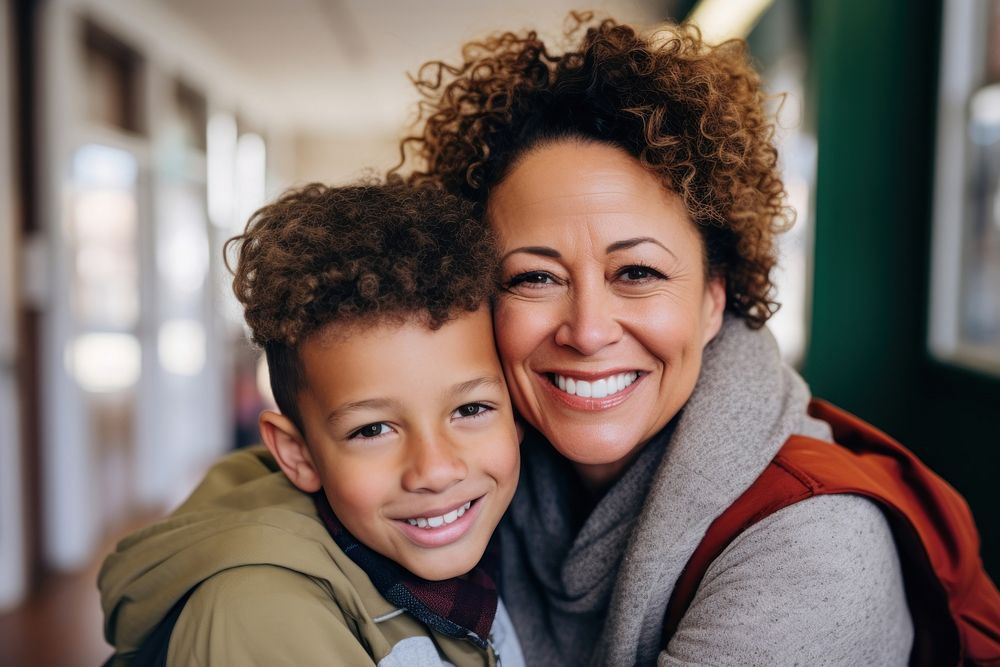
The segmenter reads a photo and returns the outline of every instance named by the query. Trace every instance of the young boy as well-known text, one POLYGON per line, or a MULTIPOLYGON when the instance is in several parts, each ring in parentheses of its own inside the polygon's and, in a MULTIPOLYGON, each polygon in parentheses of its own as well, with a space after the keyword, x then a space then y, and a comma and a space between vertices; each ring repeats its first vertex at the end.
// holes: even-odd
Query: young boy
POLYGON ((254 341, 264 348, 279 412, 263 412, 259 425, 266 448, 233 454, 215 467, 192 496, 173 516, 124 540, 105 563, 100 576, 106 638, 117 648, 113 663, 158 659, 172 665, 204 664, 493 665, 502 652, 505 667, 522 663, 513 628, 497 598, 488 543, 514 492, 518 476, 518 440, 504 380, 494 347, 489 303, 497 279, 497 259, 491 235, 461 200, 434 190, 392 184, 335 188, 313 185, 290 192, 255 214, 243 235, 229 241, 239 246, 234 285, 254 341))

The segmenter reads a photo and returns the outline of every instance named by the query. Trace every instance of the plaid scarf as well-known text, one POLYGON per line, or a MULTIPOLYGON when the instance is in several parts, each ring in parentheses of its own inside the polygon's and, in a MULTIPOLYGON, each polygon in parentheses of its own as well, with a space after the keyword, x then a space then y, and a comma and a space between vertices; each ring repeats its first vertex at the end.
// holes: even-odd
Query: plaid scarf
POLYGON ((498 570, 498 550, 495 537, 491 539, 481 560, 466 577, 457 577, 441 581, 429 581, 416 576, 395 562, 375 552, 357 540, 341 523, 332 510, 324 493, 320 491, 313 494, 314 503, 327 530, 337 544, 368 576, 379 592, 387 601, 405 610, 434 631, 453 638, 466 639, 482 649, 486 649, 497 606, 498 598, 495 576, 498 570))

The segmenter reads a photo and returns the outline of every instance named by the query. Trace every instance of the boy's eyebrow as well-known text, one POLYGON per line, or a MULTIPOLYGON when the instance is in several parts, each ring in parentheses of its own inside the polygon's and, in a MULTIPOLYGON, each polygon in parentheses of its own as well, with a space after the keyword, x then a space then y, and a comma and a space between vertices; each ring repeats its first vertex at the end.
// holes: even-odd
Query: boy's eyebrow
POLYGON ((503 383, 497 374, 492 376, 484 376, 467 381, 453 386, 447 393, 452 396, 460 396, 474 391, 480 388, 490 388, 503 389, 503 383))
POLYGON ((373 409, 385 409, 394 405, 395 401, 383 398, 376 398, 352 402, 339 406, 330 412, 326 419, 327 423, 333 423, 348 413, 356 410, 373 409))
MULTIPOLYGON (((334 423, 352 411, 369 409, 373 410, 386 409, 395 406, 397 402, 386 398, 375 398, 351 402, 339 406, 330 412, 326 419, 327 423, 334 423)), ((492 375, 472 379, 453 386, 446 391, 448 396, 456 397, 464 395, 482 387, 502 389, 503 383, 499 375, 492 375)))

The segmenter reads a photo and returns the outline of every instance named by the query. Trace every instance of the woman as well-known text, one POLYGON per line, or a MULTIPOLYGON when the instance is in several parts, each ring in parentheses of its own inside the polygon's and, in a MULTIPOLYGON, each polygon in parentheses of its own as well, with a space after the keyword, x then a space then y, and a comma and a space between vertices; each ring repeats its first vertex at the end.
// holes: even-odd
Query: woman
POLYGON ((761 85, 740 42, 707 47, 694 29, 677 28, 650 38, 608 20, 588 29, 576 48, 557 56, 533 33, 505 34, 465 46, 460 65, 426 64, 417 80, 426 114, 421 132, 403 142, 412 182, 437 182, 475 202, 501 237, 505 289, 494 310, 497 339, 515 405, 530 427, 523 450, 522 480, 505 528, 503 592, 530 664, 905 664, 913 639, 898 557, 887 523, 873 503, 855 496, 818 496, 777 512, 744 532, 713 564, 667 647, 662 645, 663 617, 674 583, 707 528, 757 477, 792 433, 831 440, 829 426, 806 415, 810 394, 801 378, 781 363, 774 341, 763 325, 775 309, 770 274, 775 262, 774 237, 789 221, 770 122, 763 113, 761 85))

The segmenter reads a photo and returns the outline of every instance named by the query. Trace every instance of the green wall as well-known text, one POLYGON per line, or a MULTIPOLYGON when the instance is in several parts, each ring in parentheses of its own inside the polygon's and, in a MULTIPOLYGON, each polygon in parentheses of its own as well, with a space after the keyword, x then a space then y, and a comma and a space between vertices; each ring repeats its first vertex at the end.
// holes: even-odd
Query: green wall
POLYGON ((976 516, 983 539, 983 556, 995 579, 1000 572, 1000 525, 995 507, 1000 466, 1000 380, 968 373, 931 361, 925 349, 941 0, 817 0, 808 3, 811 72, 818 97, 816 118, 819 146, 817 180, 814 283, 810 340, 804 372, 814 392, 867 419, 905 443, 966 496, 976 516))

